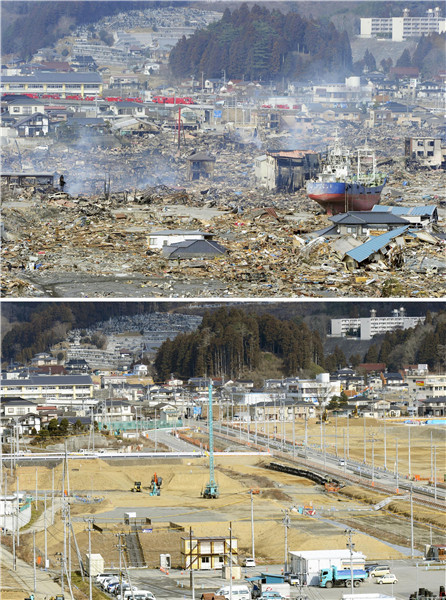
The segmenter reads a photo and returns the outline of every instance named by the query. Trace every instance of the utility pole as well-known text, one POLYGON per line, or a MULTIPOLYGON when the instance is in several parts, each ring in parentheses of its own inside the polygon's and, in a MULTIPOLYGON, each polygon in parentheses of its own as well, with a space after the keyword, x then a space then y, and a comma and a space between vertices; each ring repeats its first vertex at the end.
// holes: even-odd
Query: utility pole
POLYGON ((367 461, 367 457, 366 438, 366 424, 365 413, 363 416, 363 439, 364 439, 363 443, 364 449, 363 448, 364 453, 363 460, 365 465, 367 461))
POLYGON ((232 522, 230 522, 229 533, 230 533, 229 554, 229 562, 230 574, 229 595, 229 600, 232 600, 232 522))
POLYGON ((287 558, 288 548, 288 542, 287 537, 288 533, 288 528, 290 525, 290 518, 288 514, 288 510, 284 510, 285 515, 283 519, 284 531, 285 535, 284 537, 285 541, 284 552, 284 572, 288 572, 288 562, 287 558))
POLYGON ((38 471, 36 466, 35 471, 35 508, 37 511, 37 507, 38 499, 37 500, 38 493, 38 471))
POLYGON ((411 476, 411 438, 410 431, 411 433, 410 424, 408 427, 408 471, 409 479, 411 476))
POLYGON ((92 532, 91 526, 94 521, 93 519, 89 518, 88 520, 87 518, 88 528, 88 541, 89 563, 89 569, 88 567, 89 575, 89 600, 92 600, 92 578, 91 557, 91 530, 92 532))
POLYGON ((292 447, 293 445, 292 453, 294 459, 295 457, 295 423, 294 408, 294 404, 293 406, 292 427, 292 447))
POLYGON ((52 489, 51 502, 52 500, 51 513, 52 517, 51 524, 54 525, 55 518, 54 511, 54 466, 52 469, 52 489))
POLYGON ((17 520, 17 547, 21 546, 20 545, 20 516, 19 495, 19 477, 17 474, 16 481, 16 493, 17 495, 16 500, 17 520))
POLYGON ((350 578, 351 592, 352 598, 354 594, 354 590, 353 567, 353 551, 355 547, 355 545, 352 541, 353 530, 352 529, 348 529, 344 531, 346 533, 348 537, 348 541, 346 545, 350 552, 350 578))
POLYGON ((349 453, 349 417, 347 414, 347 456, 348 460, 350 458, 349 453))
POLYGON ((36 552, 35 533, 35 529, 33 529, 33 592, 35 596, 37 592, 36 571, 36 552))
POLYGON ((396 460, 395 464, 396 476, 396 492, 399 493, 399 489, 398 472, 398 442, 396 439, 396 460))
POLYGON ((437 500, 437 488, 436 469, 436 444, 434 447, 434 500, 437 500))
POLYGON ((307 426, 307 420, 308 422, 307 414, 305 414, 305 432, 304 436, 305 452, 305 459, 307 459, 308 455, 307 447, 308 443, 307 426))
POLYGON ((384 408, 384 469, 387 470, 387 452, 386 433, 386 413, 384 408))
MULTIPOLYGON (((190 585, 192 596, 192 600, 195 600, 194 579, 193 566, 192 550, 193 548, 193 540, 192 535, 193 537, 192 527, 190 527, 190 538, 189 542, 190 548, 189 560, 190 578, 190 585)), ((197 553, 198 551, 198 545, 197 547, 197 553)), ((197 554, 197 558, 198 560, 198 556, 197 554)))
POLYGON ((117 547, 119 551, 119 568, 120 590, 120 595, 122 599, 123 597, 123 588, 122 567, 122 551, 125 547, 123 543, 122 544, 122 539, 123 533, 120 533, 116 534, 119 539, 119 542, 117 547))
POLYGON ((413 512, 413 484, 411 481, 410 494, 410 521, 411 543, 411 557, 413 560, 414 556, 414 533, 413 512))
POLYGON ((250 492, 251 506, 251 527, 252 547, 252 557, 255 561, 255 548, 254 527, 254 520, 253 499, 253 493, 251 488, 250 492))
POLYGON ((47 552, 47 501, 47 497, 46 492, 45 490, 44 499, 44 561, 45 559, 44 568, 46 571, 48 563, 47 552))

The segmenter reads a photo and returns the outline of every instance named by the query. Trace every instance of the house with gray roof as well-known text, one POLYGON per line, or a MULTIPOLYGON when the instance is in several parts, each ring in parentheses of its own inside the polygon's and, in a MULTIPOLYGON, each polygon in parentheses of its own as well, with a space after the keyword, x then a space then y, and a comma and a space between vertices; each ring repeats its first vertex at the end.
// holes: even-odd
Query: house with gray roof
MULTIPOLYGON (((408 221, 392 213, 368 211, 349 211, 349 212, 336 215, 328 218, 334 223, 334 233, 341 235, 375 235, 378 233, 384 233, 405 225, 409 225, 408 221)), ((327 231, 326 235, 331 233, 327 231)))
POLYGON ((212 240, 213 234, 208 232, 204 232, 199 230, 191 230, 173 229, 171 230, 164 230, 154 231, 149 234, 148 243, 148 247, 153 250, 160 249, 166 246, 170 246, 176 244, 187 241, 206 240, 212 240))

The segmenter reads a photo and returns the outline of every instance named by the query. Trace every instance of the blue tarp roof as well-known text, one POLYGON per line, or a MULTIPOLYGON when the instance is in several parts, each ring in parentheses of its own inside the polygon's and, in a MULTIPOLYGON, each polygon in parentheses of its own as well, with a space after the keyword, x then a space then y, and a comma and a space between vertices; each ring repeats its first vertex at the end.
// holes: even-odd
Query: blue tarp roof
POLYGON ((391 231, 371 239, 360 246, 346 253, 346 256, 353 258, 356 262, 361 263, 373 254, 383 248, 393 239, 407 231, 410 225, 406 225, 395 229, 391 231))

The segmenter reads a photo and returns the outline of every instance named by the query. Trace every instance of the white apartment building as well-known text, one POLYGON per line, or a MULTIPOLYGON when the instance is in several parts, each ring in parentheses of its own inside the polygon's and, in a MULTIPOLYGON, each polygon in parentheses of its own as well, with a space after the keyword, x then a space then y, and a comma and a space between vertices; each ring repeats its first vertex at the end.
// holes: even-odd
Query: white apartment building
POLYGON ((379 18, 360 18, 360 35, 364 37, 378 37, 383 36, 387 37, 391 36, 392 41, 402 41, 410 38, 419 37, 433 33, 442 33, 446 31, 446 19, 441 16, 441 10, 438 6, 437 8, 426 10, 426 16, 418 17, 410 16, 410 12, 408 8, 403 9, 403 17, 379 18))
POLYGON ((75 375, 55 376, 38 375, 20 379, 2 379, 1 384, 2 398, 17 397, 39 403, 52 403, 56 400, 60 401, 59 404, 66 405, 82 404, 82 402, 93 398, 93 391, 94 385, 90 375, 75 375))
POLYGON ((446 397, 446 375, 424 374, 426 375, 409 375, 405 378, 408 385, 409 395, 412 398, 419 400, 423 400, 429 398, 435 398, 446 397))
POLYGON ((371 316, 364 318, 353 318, 331 319, 331 337, 345 337, 348 331, 359 331, 359 336, 361 340, 369 340, 375 335, 384 333, 398 329, 406 329, 414 327, 419 323, 423 323, 426 316, 414 317, 406 317, 404 308, 394 309, 392 315, 388 317, 377 317, 375 308, 371 310, 371 316))
POLYGON ((317 375, 315 380, 305 380, 297 379, 294 381, 287 381, 285 396, 287 400, 295 400, 303 402, 307 402, 320 405, 324 405, 330 401, 333 396, 340 395, 341 391, 341 380, 330 381, 330 377, 329 373, 322 373, 317 375))
POLYGON ((344 83, 322 84, 318 84, 312 87, 312 102, 324 104, 335 104, 351 102, 367 102, 371 101, 374 91, 374 86, 371 82, 365 85, 361 85, 360 81, 360 77, 347 77, 344 83))

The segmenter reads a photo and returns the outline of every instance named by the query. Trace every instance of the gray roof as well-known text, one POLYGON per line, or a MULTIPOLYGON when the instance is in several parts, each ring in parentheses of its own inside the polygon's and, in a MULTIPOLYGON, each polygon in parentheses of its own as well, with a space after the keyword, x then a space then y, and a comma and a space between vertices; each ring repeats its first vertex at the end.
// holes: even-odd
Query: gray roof
POLYGON ((64 73, 48 72, 43 72, 39 73, 34 73, 33 75, 19 76, 3 76, 2 79, 3 83, 85 83, 102 83, 102 77, 97 72, 68 72, 64 73))
POLYGON ((48 116, 42 113, 32 113, 34 114, 24 116, 24 117, 17 120, 15 125, 18 126, 24 125, 26 123, 32 121, 37 117, 42 118, 49 119, 48 116))
POLYGON ((208 161, 215 162, 216 159, 208 154, 204 152, 197 152, 187 157, 186 160, 193 161, 208 161))
POLYGON ((178 243, 163 247, 163 253, 169 258, 176 258, 180 256, 191 257, 196 255, 201 256, 211 255, 213 256, 222 255, 227 253, 227 249, 216 242, 211 240, 192 240, 178 243))
POLYGON ((213 235, 209 233, 197 230, 189 230, 175 229, 170 230, 162 230, 158 231, 150 232, 150 237, 160 236, 177 235, 195 235, 208 236, 213 235))
POLYGON ((383 248, 393 239, 401 235, 409 229, 409 225, 405 225, 379 236, 374 237, 360 246, 346 253, 346 256, 353 258, 356 262, 361 263, 375 253, 383 248))
POLYGON ((24 399, 16 397, 11 397, 13 398, 1 398, 1 404, 5 405, 6 404, 9 406, 33 406, 37 405, 34 402, 24 399))
POLYGON ((372 212, 387 212, 396 215, 426 216, 431 216, 437 211, 437 207, 435 205, 417 206, 413 207, 401 206, 391 206, 379 205, 377 204, 372 207, 372 212))
POLYGON ((349 211, 349 212, 336 215, 330 217, 330 220, 337 224, 343 224, 347 225, 356 224, 362 225, 363 224, 396 224, 401 225, 408 224, 408 222, 400 217, 388 212, 366 211, 349 211))
POLYGON ((37 375, 35 376, 30 376, 29 379, 4 379, 0 382, 2 387, 20 386, 26 387, 31 386, 66 385, 93 385, 92 378, 88 375, 37 375))
MULTIPOLYGON (((12 100, 9 99, 5 101, 10 105, 15 105, 19 106, 26 105, 41 105, 45 104, 41 101, 37 99, 32 98, 25 96, 21 96, 17 98, 12 100)), ((2 78, 3 82, 5 78, 2 78)))

